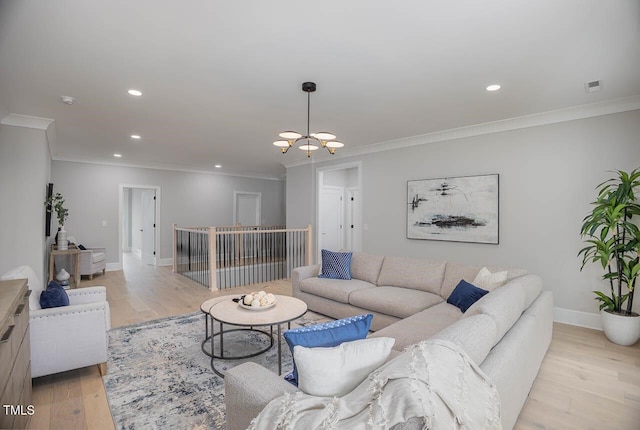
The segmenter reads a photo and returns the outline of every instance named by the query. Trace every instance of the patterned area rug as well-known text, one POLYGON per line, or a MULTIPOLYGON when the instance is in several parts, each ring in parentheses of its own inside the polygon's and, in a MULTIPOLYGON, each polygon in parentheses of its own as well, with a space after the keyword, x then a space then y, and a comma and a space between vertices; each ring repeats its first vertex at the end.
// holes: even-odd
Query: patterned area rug
MULTIPOLYGON (((112 415, 117 429, 225 429, 224 382, 211 370, 209 357, 202 352, 201 343, 205 334, 205 315, 198 312, 114 329, 110 331, 110 339, 107 375, 103 378, 112 415)), ((242 354, 268 345, 268 339, 255 333, 234 332, 224 336, 225 354, 242 354)), ((223 371, 250 359, 277 373, 277 343, 264 354, 245 360, 215 360, 217 370, 223 371)), ((308 312, 301 318, 291 323, 292 327, 311 325, 330 320, 322 315, 308 312)), ((283 338, 282 345, 283 375, 292 370, 292 361, 288 346, 283 338)), ((217 341, 213 347, 219 351, 217 341)))

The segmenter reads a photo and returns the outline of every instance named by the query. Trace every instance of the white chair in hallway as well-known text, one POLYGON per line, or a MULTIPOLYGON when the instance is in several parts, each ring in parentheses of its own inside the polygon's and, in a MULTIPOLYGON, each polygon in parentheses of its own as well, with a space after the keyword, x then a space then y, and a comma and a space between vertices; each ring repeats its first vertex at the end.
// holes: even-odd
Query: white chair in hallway
MULTIPOLYGON (((86 247, 86 250, 81 250, 80 261, 80 276, 89 276, 89 279, 93 279, 93 275, 99 272, 105 273, 106 269, 106 249, 103 247, 86 247)), ((74 244, 79 245, 75 237, 70 235, 68 238, 69 242, 74 244)))

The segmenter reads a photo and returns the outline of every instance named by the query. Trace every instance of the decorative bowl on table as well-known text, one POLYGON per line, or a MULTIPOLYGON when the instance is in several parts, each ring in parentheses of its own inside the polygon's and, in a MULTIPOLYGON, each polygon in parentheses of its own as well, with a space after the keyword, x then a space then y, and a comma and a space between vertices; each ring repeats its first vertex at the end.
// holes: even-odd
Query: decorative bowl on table
POLYGON ((254 311, 259 310, 265 310, 270 308, 274 306, 277 302, 275 297, 273 294, 264 292, 263 290, 258 292, 252 292, 248 294, 241 296, 239 300, 238 299, 239 306, 245 309, 254 311))

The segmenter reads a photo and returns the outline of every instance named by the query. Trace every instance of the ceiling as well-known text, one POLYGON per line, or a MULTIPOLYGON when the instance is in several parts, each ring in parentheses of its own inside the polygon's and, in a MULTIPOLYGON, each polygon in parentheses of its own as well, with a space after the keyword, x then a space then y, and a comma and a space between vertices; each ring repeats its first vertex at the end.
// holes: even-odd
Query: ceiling
MULTIPOLYGON (((276 178, 284 176, 284 164, 305 161, 305 152, 293 149, 283 156, 272 144, 282 130, 306 131, 306 94, 301 91, 301 82, 316 81, 319 90, 311 95, 311 131, 332 131, 346 145, 340 155, 378 143, 504 119, 640 95, 640 2, 636 0, 511 0, 407 1, 369 0, 279 1, 153 0, 0 0, 0 112, 54 119, 57 139, 51 145, 53 159, 155 167, 276 178), (587 95, 584 83, 601 79, 602 90, 587 95), (491 94, 484 89, 494 82, 503 88, 491 94), (60 96, 70 96, 78 100, 72 105, 63 104, 60 96), (144 92, 137 98, 126 94, 131 87, 144 92), (139 134, 143 138, 134 142, 129 135, 139 134)), ((315 151, 314 160, 325 160, 331 155, 315 151)))

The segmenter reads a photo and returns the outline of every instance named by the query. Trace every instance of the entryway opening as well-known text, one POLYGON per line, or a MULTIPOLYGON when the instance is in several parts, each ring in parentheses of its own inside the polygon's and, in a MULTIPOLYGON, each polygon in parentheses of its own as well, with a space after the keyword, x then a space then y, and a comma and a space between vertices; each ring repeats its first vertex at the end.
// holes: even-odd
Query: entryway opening
POLYGON ((120 185, 120 193, 119 256, 119 264, 123 269, 133 264, 138 264, 154 266, 158 265, 159 233, 159 212, 160 186, 132 185, 120 185))
POLYGON ((317 182, 318 186, 317 199, 317 239, 317 249, 316 260, 321 261, 321 249, 361 251, 362 247, 362 216, 361 185, 362 181, 361 162, 321 168, 317 168, 317 182))

